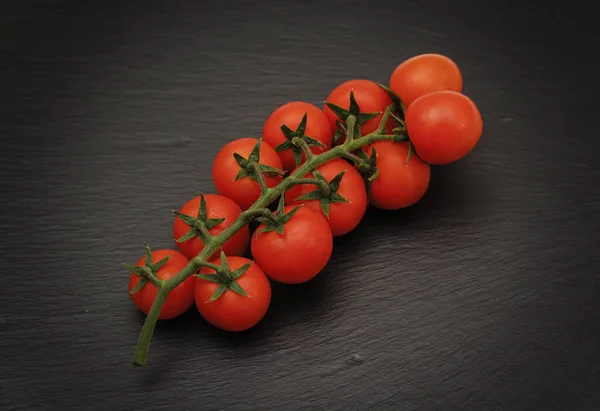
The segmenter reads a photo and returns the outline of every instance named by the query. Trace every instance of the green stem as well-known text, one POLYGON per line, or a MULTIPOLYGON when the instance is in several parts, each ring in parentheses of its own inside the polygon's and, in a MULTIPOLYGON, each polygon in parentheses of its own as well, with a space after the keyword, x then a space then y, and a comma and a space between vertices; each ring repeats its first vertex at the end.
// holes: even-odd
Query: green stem
POLYGON ((304 178, 300 179, 291 179, 294 184, 294 185, 303 184, 312 184, 317 186, 325 196, 329 196, 330 194, 330 189, 328 185, 325 181, 314 178, 304 178))
POLYGON ((378 130, 360 138, 354 139, 354 127, 356 120, 355 116, 350 116, 347 121, 347 134, 346 141, 343 145, 335 147, 318 155, 314 155, 276 186, 272 188, 266 188, 260 170, 256 173, 262 181, 263 192, 259 198, 249 209, 245 211, 228 227, 218 235, 210 238, 206 243, 202 251, 195 257, 177 274, 168 280, 160 282, 159 291, 150 311, 147 316, 138 341, 134 356, 134 365, 145 365, 149 345, 159 314, 169 292, 195 273, 203 266, 207 266, 206 260, 220 249, 225 242, 256 217, 261 216, 268 217, 273 215, 266 207, 275 201, 287 190, 298 184, 314 184, 322 188, 323 182, 313 179, 303 178, 307 174, 326 163, 332 160, 346 156, 350 153, 366 145, 372 144, 377 141, 409 141, 405 136, 382 134, 390 112, 388 107, 384 113, 378 130))
POLYGON ((149 346, 160 312, 169 292, 164 285, 159 288, 157 295, 147 316, 140 334, 134 355, 133 365, 144 366, 146 362, 149 346))
POLYGON ((358 166, 365 163, 365 161, 359 157, 349 152, 345 153, 342 156, 352 161, 358 166))
POLYGON ((268 186, 267 188, 266 183, 263 175, 258 164, 254 162, 250 162, 247 167, 250 172, 256 177, 261 188, 261 192, 264 193, 268 191, 268 186))
POLYGON ((199 219, 196 223, 195 225, 200 232, 201 235, 205 243, 210 241, 212 237, 212 236, 206 227, 203 221, 199 219))
POLYGON ((345 145, 351 143, 355 140, 355 135, 354 137, 355 131, 357 118, 353 115, 351 115, 347 118, 346 122, 347 126, 347 133, 346 140, 344 144, 345 145))
POLYGON ((308 145, 308 144, 304 139, 297 137, 292 138, 292 143, 297 146, 301 148, 304 152, 308 161, 312 160, 315 156, 314 154, 308 145))

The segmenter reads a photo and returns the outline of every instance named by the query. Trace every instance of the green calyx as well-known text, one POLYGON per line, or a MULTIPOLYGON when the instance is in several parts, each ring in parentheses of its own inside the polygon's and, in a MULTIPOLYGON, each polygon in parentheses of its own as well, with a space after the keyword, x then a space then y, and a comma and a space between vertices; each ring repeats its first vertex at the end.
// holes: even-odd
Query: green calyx
POLYGON ((361 136, 360 126, 368 121, 377 117, 382 112, 365 113, 361 113, 360 108, 355 99, 353 91, 350 91, 350 102, 349 109, 345 109, 332 103, 326 102, 325 103, 336 115, 341 120, 338 124, 338 129, 334 136, 334 144, 343 136, 348 132, 340 126, 340 122, 345 124, 349 116, 357 117, 354 126, 354 134, 357 138, 361 136))
POLYGON ((249 268, 253 262, 250 262, 233 271, 230 268, 225 253, 221 250, 220 258, 221 266, 203 261, 202 265, 214 270, 216 274, 193 274, 198 278, 218 284, 217 288, 211 297, 207 302, 213 302, 222 296, 228 289, 236 293, 245 297, 249 296, 237 281, 249 268))
POLYGON ((237 153, 232 154, 241 169, 234 179, 236 181, 248 176, 255 181, 260 183, 260 177, 264 174, 268 176, 281 176, 285 175, 285 172, 274 167, 259 163, 260 161, 260 146, 263 139, 259 139, 247 159, 237 153))
POLYGON ((199 192, 200 198, 200 204, 198 213, 196 217, 187 215, 175 210, 171 211, 186 224, 191 228, 180 238, 176 240, 179 243, 187 241, 197 236, 205 243, 210 240, 210 235, 207 231, 222 223, 226 218, 207 218, 207 206, 205 198, 203 194, 199 192))
POLYGON ((377 153, 375 147, 371 146, 371 154, 372 155, 368 156, 363 149, 358 150, 358 156, 362 161, 357 164, 357 168, 359 172, 367 184, 368 188, 370 188, 370 184, 378 178, 379 172, 377 165, 377 153))
POLYGON ((315 190, 305 194, 296 199, 298 201, 319 200, 320 202, 321 208, 326 217, 329 218, 330 204, 333 203, 347 203, 348 201, 342 195, 337 192, 339 190, 340 184, 345 173, 345 170, 336 175, 329 183, 322 174, 317 170, 313 170, 313 174, 316 180, 322 182, 321 187, 315 190))
POLYGON ((158 286, 160 281, 157 274, 160 269, 171 259, 171 255, 168 255, 162 259, 155 263, 153 263, 152 256, 152 252, 149 246, 145 242, 145 255, 144 266, 134 266, 126 264, 122 264, 124 268, 142 278, 130 292, 132 295, 141 290, 148 281, 149 281, 153 284, 158 286))
POLYGON ((287 213, 288 214, 284 213, 285 203, 284 196, 282 195, 279 200, 278 207, 275 213, 276 214, 272 214, 272 218, 263 217, 259 217, 255 220, 264 224, 265 226, 257 231, 255 235, 261 233, 265 233, 275 231, 277 234, 282 235, 284 234, 284 227, 287 222, 292 218, 301 207, 301 205, 296 207, 287 213))
POLYGON ((385 91, 393 102, 391 111, 391 115, 401 126, 405 126, 405 120, 404 122, 406 107, 397 94, 392 90, 388 87, 381 83, 375 83, 385 91))
POLYGON ((296 130, 293 130, 284 124, 281 127, 281 131, 287 140, 274 148, 278 152, 285 151, 291 149, 293 154, 296 166, 300 165, 302 161, 302 155, 303 151, 302 145, 302 141, 306 143, 307 146, 311 147, 325 147, 325 145, 319 141, 305 134, 307 119, 307 113, 305 113, 296 130))

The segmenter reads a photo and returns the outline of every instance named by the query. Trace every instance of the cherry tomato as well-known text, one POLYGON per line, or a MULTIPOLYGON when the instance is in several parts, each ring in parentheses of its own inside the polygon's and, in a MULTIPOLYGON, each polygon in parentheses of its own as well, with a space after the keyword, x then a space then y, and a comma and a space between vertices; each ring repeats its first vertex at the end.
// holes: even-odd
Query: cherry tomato
POLYGON ((414 204, 422 198, 428 187, 430 179, 430 166, 419 158, 414 152, 407 163, 407 156, 409 152, 409 143, 395 143, 388 141, 381 141, 373 144, 377 154, 376 165, 379 172, 378 177, 371 183, 370 202, 375 208, 393 210, 407 207, 414 204))
POLYGON ((401 63, 393 72, 390 79, 390 88, 399 96, 401 100, 407 107, 415 100, 421 96, 436 91, 446 90, 462 92, 462 75, 457 65, 448 57, 438 54, 422 54, 411 58, 401 63))
MULTIPOLYGON (((337 192, 348 202, 331 202, 329 211, 328 222, 334 237, 346 234, 353 230, 361 220, 366 210, 368 204, 366 189, 362 178, 359 172, 351 165, 347 162, 341 159, 335 159, 317 168, 324 178, 329 182, 341 172, 345 171, 337 192)), ((309 207, 323 214, 323 212, 320 200, 296 200, 301 196, 317 189, 316 185, 310 184, 301 184, 296 186, 285 192, 285 200, 288 205, 297 204, 305 204, 309 207)), ((304 177, 311 178, 315 177, 313 172, 304 177)))
POLYGON ((407 131, 418 155, 426 162, 439 165, 448 164, 458 160, 469 154, 479 141, 483 128, 482 117, 475 103, 465 95, 454 91, 439 91, 422 96, 413 102, 407 110, 406 115, 407 131))
MULTIPOLYGON (((346 110, 350 109, 350 92, 353 91, 355 99, 360 109, 360 113, 369 113, 382 112, 393 102, 388 94, 374 82, 368 80, 358 79, 354 79, 343 83, 335 88, 326 99, 326 102, 332 103, 346 110)), ((382 113, 376 117, 361 124, 361 135, 365 135, 374 132, 378 128, 382 115, 382 113)), ((329 119, 333 134, 337 129, 336 120, 340 120, 338 116, 325 104, 323 111, 329 119)), ((390 132, 395 126, 394 120, 390 118, 386 125, 386 131, 390 132)), ((342 137, 337 143, 343 143, 346 137, 342 137)))
MULTIPOLYGON (((206 217, 208 220, 224 218, 224 221, 207 230, 213 237, 218 235, 233 223, 239 216, 243 210, 232 200, 219 194, 204 194, 206 205, 206 217)), ((228 255, 243 255, 247 249, 250 238, 250 232, 248 226, 244 226, 231 237, 213 256, 218 255, 222 249, 228 255)), ((187 258, 191 259, 197 256, 204 249, 204 244, 198 234, 194 237, 184 242, 177 242, 177 245, 180 250, 187 258)), ((180 212, 193 218, 197 218, 200 206, 200 195, 188 201, 181 207, 180 212)), ((173 226, 173 235, 175 240, 180 239, 190 231, 191 227, 186 224, 180 217, 176 217, 173 226)))
MULTIPOLYGON (((247 209, 260 197, 261 191, 259 183, 248 176, 235 180, 241 169, 233 154, 237 153, 246 159, 248 159, 258 139, 254 138, 242 138, 233 141, 225 145, 217 155, 213 163, 212 174, 215 185, 219 193, 233 200, 243 209, 247 209)), ((263 141, 260 147, 260 159, 259 164, 270 166, 278 169, 282 169, 282 164, 278 155, 271 146, 263 141)), ((278 184, 283 178, 279 176, 269 176, 264 173, 264 177, 267 187, 271 188, 278 184)))
MULTIPOLYGON (((194 290, 196 279, 194 276, 190 276, 169 293, 159 315, 159 319, 165 320, 174 318, 182 314, 190 308, 194 301, 194 290)), ((156 273, 159 279, 163 280, 167 280, 179 273, 190 261, 182 254, 174 250, 164 249, 152 251, 152 262, 156 263, 171 254, 171 258, 156 273)), ((130 294, 130 298, 139 309, 147 315, 150 310, 158 292, 157 287, 148 281, 140 290, 133 294, 130 294)), ((135 288, 142 277, 132 273, 130 277, 129 286, 130 293, 135 288)), ((145 258, 141 258, 135 266, 144 266, 145 258)))
MULTIPOLYGON (((232 272, 248 263, 252 262, 251 266, 236 280, 248 295, 244 296, 228 289, 218 298, 213 301, 209 301, 220 284, 197 278, 195 290, 195 303, 202 317, 215 327, 228 331, 241 331, 251 328, 261 320, 267 311, 271 300, 271 287, 267 277, 259 266, 251 260, 237 256, 231 256, 226 259, 232 272)), ((200 274, 216 274, 213 269, 204 267, 200 270, 200 274)), ((219 259, 213 259, 212 263, 221 265, 219 259)))
MULTIPOLYGON (((331 256, 333 245, 333 239, 331 230, 327 221, 321 213, 302 205, 284 225, 284 231, 282 236, 275 231, 259 232, 266 226, 262 223, 252 237, 251 244, 252 256, 268 276, 274 280, 284 283, 293 284, 303 283, 313 278, 325 267, 331 256)), ((285 214, 290 213, 297 206, 289 205, 283 208, 285 214)))
MULTIPOLYGON (((283 124, 292 132, 300 131, 300 136, 297 132, 289 135, 299 137, 305 136, 308 137, 305 141, 311 146, 311 151, 316 154, 322 153, 330 148, 332 144, 332 131, 327 116, 317 107, 311 104, 304 102, 291 102, 277 108, 268 118, 264 125, 262 133, 263 141, 267 143, 277 150, 277 147, 285 143, 289 145, 291 142, 286 136, 281 128, 283 124), (306 114, 306 119, 305 128, 303 134, 298 128, 306 114), (315 145, 310 139, 320 142, 323 146, 315 145)), ((279 152, 279 156, 283 164, 284 169, 289 171, 293 169, 297 166, 293 151, 296 150, 301 157, 301 162, 306 161, 306 156, 300 147, 291 148, 279 152)))

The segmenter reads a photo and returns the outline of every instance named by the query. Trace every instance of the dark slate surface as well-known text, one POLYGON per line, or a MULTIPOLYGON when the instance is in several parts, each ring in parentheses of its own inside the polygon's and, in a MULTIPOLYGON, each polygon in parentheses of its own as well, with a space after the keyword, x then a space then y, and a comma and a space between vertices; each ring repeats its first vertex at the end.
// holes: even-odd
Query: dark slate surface
POLYGON ((4 1, 0 9, 1 260, 0 315, 0 410, 122 409, 197 410, 600 410, 600 314, 598 115, 600 89, 591 55, 599 42, 592 2, 540 7, 521 2, 369 1, 278 2, 274 0, 228 2, 204 1, 103 3, 99 2, 4 1), (337 241, 331 264, 315 281, 300 287, 275 287, 272 308, 260 326, 248 333, 233 336, 213 330, 192 310, 181 319, 158 327, 146 369, 129 365, 143 319, 126 296, 127 274, 119 264, 138 260, 145 240, 156 248, 172 246, 170 209, 177 207, 197 190, 214 191, 210 175, 212 159, 222 145, 233 138, 257 135, 270 110, 292 99, 320 103, 336 84, 356 76, 386 82, 392 69, 406 57, 429 51, 445 53, 457 61, 464 72, 465 90, 480 106, 486 128, 480 144, 470 157, 455 165, 433 168, 431 188, 419 206, 401 212, 370 212, 355 232, 337 241))

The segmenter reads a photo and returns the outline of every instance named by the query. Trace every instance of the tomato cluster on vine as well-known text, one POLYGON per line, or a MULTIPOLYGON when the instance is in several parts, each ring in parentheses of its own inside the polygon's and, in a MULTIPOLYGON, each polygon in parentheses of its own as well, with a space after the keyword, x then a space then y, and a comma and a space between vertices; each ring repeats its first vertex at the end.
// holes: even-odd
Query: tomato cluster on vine
POLYGON ((335 237, 345 235, 357 227, 369 206, 387 210, 395 210, 415 205, 425 194, 429 185, 432 165, 443 165, 457 161, 469 154, 479 141, 483 128, 481 115, 475 103, 462 92, 463 80, 458 66, 450 58, 437 54, 423 54, 404 61, 393 71, 388 86, 364 79, 347 80, 330 92, 321 108, 307 102, 293 101, 278 107, 266 118, 260 138, 246 137, 234 140, 222 147, 213 162, 212 177, 218 193, 200 194, 187 200, 175 214, 172 233, 178 249, 152 251, 147 247, 145 256, 134 266, 126 266, 131 272, 129 287, 131 299, 140 310, 148 314, 156 298, 160 281, 168 281, 195 260, 211 239, 227 232, 226 239, 203 261, 197 261, 200 269, 170 289, 157 319, 176 318, 194 305, 209 324, 228 331, 241 331, 251 328, 261 320, 267 311, 271 300, 271 280, 292 285, 310 281, 322 271, 331 257, 335 237), (277 210, 256 209, 255 220, 260 223, 252 233, 248 224, 232 227, 271 190, 292 181, 273 203, 277 210), (312 159, 337 147, 341 147, 340 155, 312 168, 303 167, 312 159), (370 137, 378 138, 356 150, 346 150, 346 142, 370 137))

